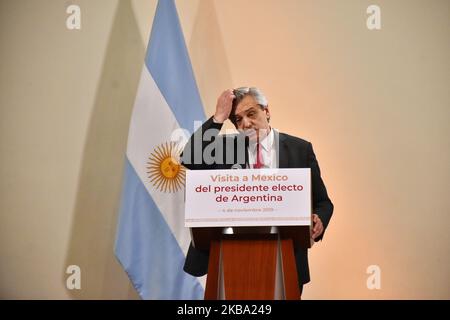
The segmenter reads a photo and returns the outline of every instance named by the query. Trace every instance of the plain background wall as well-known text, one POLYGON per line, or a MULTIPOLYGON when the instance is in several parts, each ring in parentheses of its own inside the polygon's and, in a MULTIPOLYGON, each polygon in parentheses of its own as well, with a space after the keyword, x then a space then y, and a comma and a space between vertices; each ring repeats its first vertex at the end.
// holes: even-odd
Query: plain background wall
MULTIPOLYGON (((450 237, 448 233, 450 221, 450 170, 450 92, 449 1, 402 1, 198 0, 177 0, 176 4, 206 113, 213 114, 217 96, 226 88, 248 85, 260 86, 268 98, 274 127, 312 142, 330 195, 335 205, 335 212, 323 242, 313 246, 310 256, 312 282, 305 288, 304 299, 450 299, 450 237), (373 3, 381 7, 382 30, 371 31, 366 28, 366 8, 373 3), (381 267, 381 290, 369 290, 366 284, 370 264, 381 267)), ((138 297, 112 254, 129 120, 156 5, 156 0, 94 0, 64 1, 0 0, 0 298, 89 299, 134 299, 138 297), (66 268, 72 264, 80 265, 82 274, 82 290, 68 291, 65 286, 66 268), (81 7, 81 30, 66 29, 67 8, 71 3, 81 7)))

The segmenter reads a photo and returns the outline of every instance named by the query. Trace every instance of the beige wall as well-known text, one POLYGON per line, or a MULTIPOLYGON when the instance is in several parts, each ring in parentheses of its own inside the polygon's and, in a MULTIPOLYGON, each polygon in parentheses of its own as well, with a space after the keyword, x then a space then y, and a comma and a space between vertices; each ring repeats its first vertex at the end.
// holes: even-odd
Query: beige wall
MULTIPOLYGON (((312 141, 330 195, 335 205, 335 213, 324 240, 311 250, 312 282, 305 289, 305 299, 450 298, 450 240, 448 232, 450 220, 449 174, 450 152, 450 128, 447 124, 450 114, 449 21, 450 3, 446 1, 406 1, 194 0, 176 0, 178 10, 202 98, 208 115, 213 112, 217 95, 225 88, 246 85, 259 86, 267 95, 272 113, 273 126, 283 131, 312 141), (382 30, 370 32, 366 27, 366 7, 375 3, 381 7, 382 30), (381 290, 367 290, 366 267, 377 264, 381 269, 381 290)), ((114 1, 0 0, 0 298, 73 298, 132 299, 138 298, 112 253, 129 119, 156 4, 155 0, 114 1), (82 272, 82 290, 70 291, 65 288, 65 268, 71 264, 80 265, 82 272), (71 3, 81 6, 82 30, 70 31, 65 28, 66 6, 71 3)))

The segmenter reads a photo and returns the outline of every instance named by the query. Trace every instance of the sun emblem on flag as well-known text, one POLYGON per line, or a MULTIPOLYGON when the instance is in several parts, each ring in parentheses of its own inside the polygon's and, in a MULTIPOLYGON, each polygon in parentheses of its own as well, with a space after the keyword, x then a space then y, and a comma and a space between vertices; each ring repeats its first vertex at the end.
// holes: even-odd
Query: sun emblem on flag
POLYGON ((185 168, 180 163, 180 158, 181 148, 174 142, 166 142, 156 147, 149 157, 149 161, 147 163, 147 173, 150 181, 156 189, 165 192, 175 192, 184 186, 185 176, 185 168))

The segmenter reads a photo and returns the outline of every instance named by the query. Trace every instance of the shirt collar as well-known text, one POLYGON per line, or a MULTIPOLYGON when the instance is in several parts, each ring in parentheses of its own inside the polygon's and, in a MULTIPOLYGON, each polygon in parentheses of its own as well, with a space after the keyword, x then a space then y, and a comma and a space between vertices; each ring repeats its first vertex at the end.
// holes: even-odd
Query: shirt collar
MULTIPOLYGON (((275 129, 271 128, 268 135, 262 140, 260 142, 261 146, 265 151, 269 151, 273 148, 274 138, 274 130, 275 129)), ((256 142, 255 142, 251 144, 252 150, 256 150, 256 142)))

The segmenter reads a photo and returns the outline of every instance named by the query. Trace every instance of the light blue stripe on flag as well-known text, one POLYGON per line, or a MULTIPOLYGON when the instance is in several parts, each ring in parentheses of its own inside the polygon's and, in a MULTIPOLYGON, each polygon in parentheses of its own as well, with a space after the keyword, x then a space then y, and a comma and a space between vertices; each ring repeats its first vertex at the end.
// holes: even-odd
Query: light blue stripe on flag
POLYGON ((181 127, 192 133, 194 121, 204 121, 205 115, 196 83, 176 10, 175 5, 173 0, 159 0, 153 24, 150 41, 146 57, 146 64, 152 76, 175 116, 181 127))

